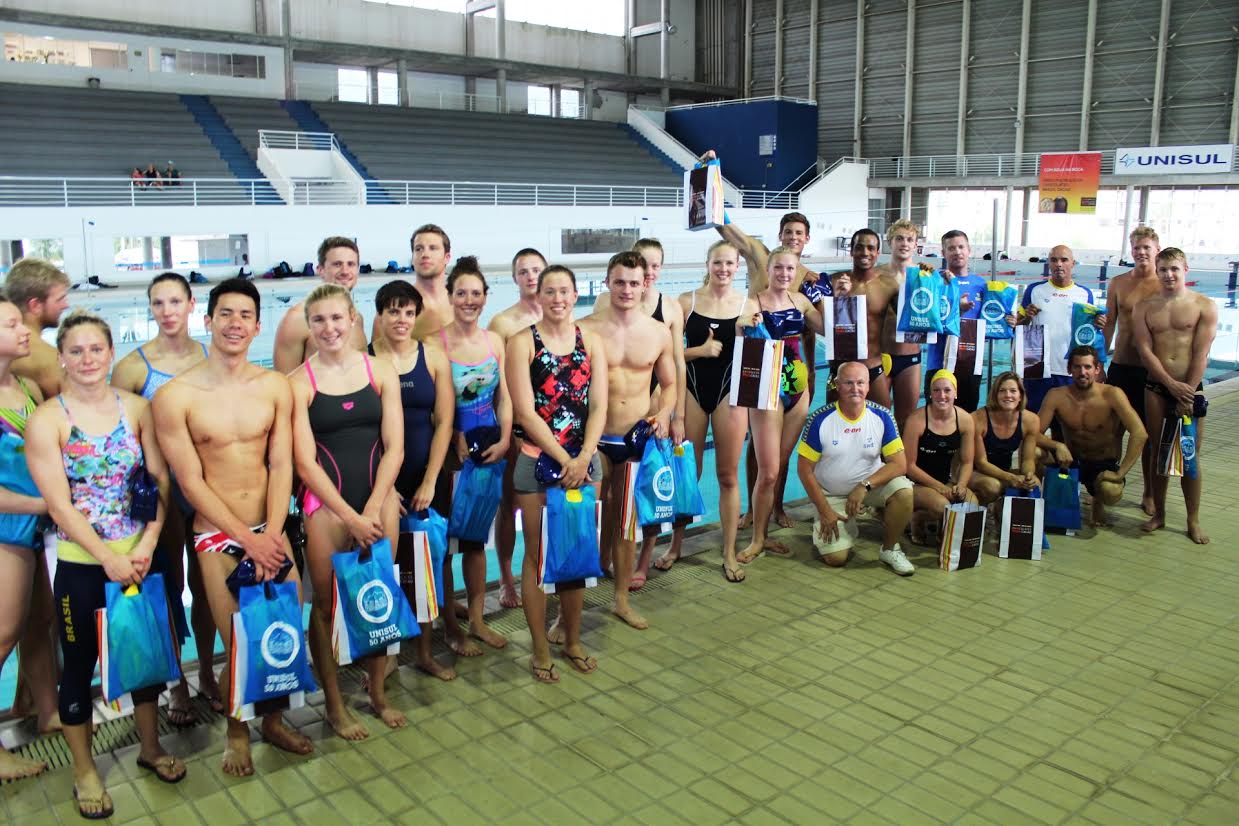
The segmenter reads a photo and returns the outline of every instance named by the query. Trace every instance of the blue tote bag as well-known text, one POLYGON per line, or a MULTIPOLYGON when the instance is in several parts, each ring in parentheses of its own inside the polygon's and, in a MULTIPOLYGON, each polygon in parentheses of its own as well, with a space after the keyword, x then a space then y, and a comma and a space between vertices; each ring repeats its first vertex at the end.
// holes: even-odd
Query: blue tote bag
POLYGON ((1052 528, 1071 531, 1081 530, 1082 519, 1079 489, 1079 468, 1061 468, 1048 467, 1043 481, 1044 513, 1044 524, 1047 529, 1052 528))
POLYGON ((1078 346, 1091 346, 1096 350, 1100 365, 1104 367, 1107 362, 1104 331, 1095 326, 1095 320, 1107 312, 1103 309, 1087 303, 1075 302, 1072 306, 1071 320, 1072 330, 1070 338, 1064 353, 1064 357, 1068 357, 1071 350, 1078 346))
POLYGON ((306 642, 302 627, 302 609, 295 582, 275 582, 271 580, 239 588, 238 611, 232 615, 229 673, 229 716, 246 722, 256 716, 255 703, 288 696, 289 708, 303 707, 306 693, 318 690, 309 667, 306 642))
POLYGON ((332 609, 332 642, 337 661, 342 666, 356 659, 376 653, 398 654, 400 640, 417 636, 420 632, 416 619, 398 583, 398 574, 392 560, 390 542, 385 538, 372 544, 368 558, 364 559, 360 549, 333 554, 334 583, 332 609))
MULTIPOLYGON (((36 497, 41 496, 30 475, 27 465, 23 438, 8 432, 0 434, 0 486, 19 494, 36 497)), ((38 528, 41 517, 33 514, 0 514, 0 542, 30 548, 41 546, 38 528)))
POLYGON ((397 553, 401 587, 413 610, 419 623, 428 623, 437 618, 444 601, 443 580, 443 566, 447 551, 447 521, 433 509, 411 512, 401 519, 397 553))
POLYGON ((939 304, 944 285, 941 276, 931 268, 924 268, 920 266, 910 266, 905 269, 905 280, 903 288, 899 294, 897 306, 897 331, 909 333, 943 333, 941 314, 935 310, 939 304))
POLYGON ((459 540, 485 544, 490 536, 501 499, 503 478, 507 462, 503 460, 490 464, 479 465, 467 458, 455 479, 452 495, 452 505, 448 523, 449 550, 456 552, 459 540))
POLYGON ((634 499, 638 524, 642 526, 656 525, 672 521, 675 515, 675 481, 671 465, 673 458, 670 439, 647 439, 643 456, 638 466, 635 477, 634 499))
POLYGON ((131 691, 158 685, 170 685, 179 681, 181 674, 162 573, 148 575, 140 584, 127 587, 112 581, 105 583, 106 606, 96 612, 99 644, 101 683, 104 697, 116 710, 124 712, 132 709, 131 691))
POLYGON ((980 311, 980 316, 985 322, 986 338, 990 340, 1013 339, 1015 330, 1006 323, 1006 317, 1015 313, 1015 308, 1018 297, 1018 289, 1002 281, 995 281, 987 284, 980 311))
POLYGON ((691 519, 705 515, 705 507, 700 491, 697 477, 694 444, 690 441, 686 441, 674 447, 672 453, 672 465, 674 489, 674 516, 678 519, 691 519))
POLYGON ((546 505, 543 510, 541 553, 538 566, 539 584, 545 593, 555 593, 557 584, 583 581, 585 587, 593 587, 603 575, 600 565, 598 535, 599 509, 594 488, 588 485, 581 488, 568 490, 558 487, 549 488, 546 493, 546 505))

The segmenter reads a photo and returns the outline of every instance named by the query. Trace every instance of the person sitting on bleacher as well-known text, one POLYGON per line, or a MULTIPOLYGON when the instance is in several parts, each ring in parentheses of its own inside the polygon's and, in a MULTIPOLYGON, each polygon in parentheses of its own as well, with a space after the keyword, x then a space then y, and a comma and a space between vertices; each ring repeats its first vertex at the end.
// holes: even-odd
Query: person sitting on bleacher
POLYGON ((180 171, 176 168, 170 159, 163 173, 164 182, 164 186, 179 186, 182 175, 180 171))
POLYGON ((129 177, 134 187, 140 188, 145 186, 145 177, 141 169, 135 166, 132 170, 129 177))
POLYGON ((159 186, 158 179, 161 176, 154 163, 149 163, 147 167, 143 172, 144 176, 147 180, 146 187, 155 187, 159 186))

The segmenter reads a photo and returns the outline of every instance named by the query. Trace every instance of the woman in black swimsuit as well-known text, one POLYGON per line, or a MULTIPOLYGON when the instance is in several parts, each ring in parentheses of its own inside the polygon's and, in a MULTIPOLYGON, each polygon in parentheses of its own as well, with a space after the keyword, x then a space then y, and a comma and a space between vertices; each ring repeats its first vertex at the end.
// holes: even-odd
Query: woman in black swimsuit
POLYGON ((936 373, 931 384, 931 400, 926 406, 909 414, 904 429, 904 448, 908 461, 906 475, 914 484, 914 512, 911 527, 912 539, 919 544, 933 544, 944 513, 950 504, 977 501, 968 486, 973 474, 974 444, 974 423, 970 415, 956 406, 956 378, 951 372, 943 370, 936 373))
MULTIPOLYGON (((396 548, 398 524, 398 501, 392 493, 403 459, 403 411, 399 376, 388 358, 373 358, 352 348, 348 337, 357 316, 348 292, 337 285, 322 285, 310 293, 303 306, 316 353, 289 375, 294 403, 293 446, 296 470, 306 489, 303 506, 307 539, 306 560, 314 588, 309 637, 317 674, 325 692, 327 722, 345 740, 361 740, 369 733, 354 715, 340 692, 331 638, 331 611, 334 577, 331 555, 358 546, 368 546, 386 536, 396 548)), ((366 660, 371 706, 389 728, 405 726, 405 715, 387 704, 383 685, 387 667, 387 655, 375 655, 366 660)))
MULTIPOLYGON (((715 472, 718 480, 720 517, 723 533, 723 572, 729 582, 744 580, 745 572, 735 559, 735 544, 740 507, 738 465, 748 424, 748 408, 730 406, 730 382, 736 326, 746 295, 733 287, 740 260, 739 251, 727 241, 718 241, 709 248, 707 256, 707 274, 702 287, 680 295, 679 300, 685 319, 686 407, 686 436, 694 445, 698 479, 701 477, 708 430, 713 429, 715 452, 715 472)), ((661 570, 668 570, 679 559, 685 525, 676 524, 669 552, 654 563, 661 570)))
POLYGON ((1014 372, 1003 372, 991 384, 986 406, 972 414, 975 426, 974 449, 974 471, 970 487, 980 503, 985 504, 1001 499, 1006 488, 1031 490, 1040 484, 1036 474, 1036 438, 1039 427, 1038 416, 1025 409, 1026 396, 1022 380, 1014 372))

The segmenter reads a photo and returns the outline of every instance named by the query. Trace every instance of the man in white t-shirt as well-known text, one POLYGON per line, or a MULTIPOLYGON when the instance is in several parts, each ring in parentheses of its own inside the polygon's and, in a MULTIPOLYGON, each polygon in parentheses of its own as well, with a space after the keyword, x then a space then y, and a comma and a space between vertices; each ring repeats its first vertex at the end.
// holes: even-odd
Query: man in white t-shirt
POLYGON ((798 475, 819 516, 814 525, 814 542, 826 564, 835 568, 846 564, 858 534, 855 517, 866 507, 883 508, 883 542, 878 558, 900 576, 911 576, 916 568, 907 560, 898 541, 911 520, 913 506, 912 483, 905 477, 906 463, 902 442, 890 410, 866 399, 869 387, 867 367, 857 361, 842 365, 835 377, 840 400, 816 410, 808 420, 798 447, 798 475))
POLYGON ((1032 284, 1026 289, 1021 302, 1020 323, 1045 327, 1046 346, 1045 361, 1051 374, 1047 379, 1025 379, 1027 410, 1037 413, 1046 394, 1052 388, 1066 386, 1072 382, 1066 356, 1072 345, 1072 304, 1077 303, 1094 303, 1091 289, 1073 282, 1074 260, 1072 250, 1064 245, 1057 245, 1049 253, 1050 280, 1032 284))

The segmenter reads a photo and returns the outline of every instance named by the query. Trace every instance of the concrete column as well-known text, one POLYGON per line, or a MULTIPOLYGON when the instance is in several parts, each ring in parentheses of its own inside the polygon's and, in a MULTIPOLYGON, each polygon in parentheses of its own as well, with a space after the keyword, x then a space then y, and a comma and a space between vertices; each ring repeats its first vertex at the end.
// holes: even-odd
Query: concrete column
POLYGON ((1081 106, 1080 133, 1078 149, 1084 151, 1088 150, 1092 103, 1091 99, 1095 58, 1096 40, 1097 0, 1089 0, 1086 33, 1086 47, 1081 106))
POLYGON ((1160 133, 1165 83, 1165 69, 1168 44, 1168 32, 1171 0, 1161 0, 1161 5, 1157 44, 1157 57, 1156 61, 1150 135, 1150 145, 1155 146, 1160 145, 1160 133))
POLYGON ((160 256, 161 266, 165 269, 171 269, 173 265, 173 258, 171 244, 171 238, 166 236, 160 237, 160 256))
POLYGON ((1131 228, 1131 222, 1134 203, 1135 186, 1127 185, 1125 192, 1126 198, 1122 234, 1118 246, 1119 256, 1122 257, 1127 249, 1129 236, 1131 228))
POLYGON ((583 85, 582 98, 584 117, 587 120, 593 120, 592 116, 594 87, 592 79, 586 78, 583 85))
POLYGON ((550 113, 552 117, 560 117, 561 111, 561 86, 558 84, 553 84, 549 87, 550 93, 550 105, 551 109, 550 113))
POLYGON ((371 104, 378 104, 380 99, 378 75, 378 68, 372 66, 367 68, 368 92, 368 102, 371 104))
POLYGON ((818 100, 816 87, 818 70, 818 34, 819 0, 811 0, 809 16, 809 49, 810 55, 807 98, 814 101, 818 100))
POLYGON ((1140 225, 1147 225, 1148 219, 1149 196, 1150 190, 1148 186, 1143 186, 1138 188, 1139 196, 1138 221, 1140 225))
POLYGON ((1014 189, 1011 185, 1005 188, 1005 214, 1003 224, 1003 228, 1000 251, 1005 252, 1009 254, 1010 246, 1010 238, 1014 189))
POLYGON ((155 258, 154 249, 154 240, 149 236, 144 237, 142 246, 143 250, 143 263, 154 262, 155 258))
POLYGON ((971 5, 970 0, 963 0, 961 14, 960 59, 957 110, 957 130, 956 155, 965 155, 966 139, 969 56, 971 5))
POLYGON ((783 72, 784 4, 783 0, 776 0, 775 13, 775 29, 774 52, 775 62, 773 84, 773 92, 776 96, 781 94, 783 72))
POLYGON ((631 30, 635 24, 636 16, 636 0, 628 0, 625 4, 625 36, 626 72, 631 75, 636 73, 636 39, 631 35, 631 30))
POLYGON ((665 81, 669 79, 669 38, 668 27, 670 23, 670 14, 669 10, 670 0, 661 0, 659 21, 661 26, 659 36, 660 70, 660 79, 665 81))
POLYGON ((1016 114, 1015 139, 1014 152, 1018 155, 1024 152, 1028 68, 1029 62, 1031 7, 1032 0, 1023 0, 1022 12, 1016 114))
POLYGON ((905 87, 902 118, 902 154, 905 158, 911 155, 911 134, 912 102, 914 78, 915 39, 916 25, 916 0, 908 0, 906 16, 905 57, 904 63, 905 71, 905 87))
POLYGON ((909 186, 905 186, 902 191, 900 206, 900 217, 911 220, 912 214, 912 188, 909 186))
POLYGON ((407 59, 401 58, 397 60, 398 98, 398 105, 402 107, 410 107, 410 99, 408 79, 408 66, 407 59))
POLYGON ((503 113, 508 111, 508 103, 506 95, 506 82, 507 80, 506 69, 501 68, 496 71, 496 94, 498 98, 497 105, 498 111, 503 113))
POLYGON ((752 36, 753 16, 753 0, 745 0, 744 9, 744 65, 743 88, 742 93, 744 97, 751 97, 752 83, 752 54, 753 40, 752 36))
POLYGON ((1028 247, 1028 237, 1029 223, 1034 204, 1034 189, 1030 187, 1023 188, 1024 204, 1021 226, 1020 239, 1020 247, 1028 247))
POLYGON ((853 127, 853 157, 863 157, 862 134, 861 123, 863 115, 863 84, 865 53, 864 46, 864 21, 866 5, 865 0, 857 0, 856 49, 856 57, 854 69, 854 104, 853 127))
POLYGON ((285 78, 285 99, 292 100, 296 98, 296 92, 293 74, 294 64, 293 57, 291 27, 291 0, 283 0, 281 6, 281 34, 283 38, 283 58, 285 78))
POLYGON ((505 0, 496 0, 495 53, 496 59, 502 60, 506 59, 506 17, 505 0))
POLYGON ((268 34, 266 15, 265 0, 254 0, 254 7, 255 23, 254 30, 255 34, 264 35, 268 34))

